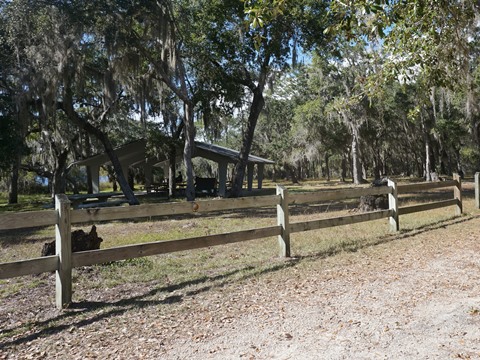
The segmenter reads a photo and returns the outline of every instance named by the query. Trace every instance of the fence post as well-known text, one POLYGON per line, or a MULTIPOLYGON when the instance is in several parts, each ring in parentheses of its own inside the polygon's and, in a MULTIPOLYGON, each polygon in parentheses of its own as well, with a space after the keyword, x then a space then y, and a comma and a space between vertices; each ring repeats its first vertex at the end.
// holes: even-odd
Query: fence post
POLYGON ((480 173, 476 171, 474 180, 475 182, 475 207, 476 209, 480 209, 480 173))
POLYGON ((57 212, 57 222, 55 227, 56 241, 56 254, 58 257, 58 267, 56 273, 56 308, 61 309, 72 301, 72 265, 71 260, 72 256, 71 245, 71 225, 70 202, 67 196, 63 194, 60 194, 55 196, 55 208, 57 212))
POLYGON ((454 214, 458 216, 461 215, 463 211, 462 198, 462 183, 460 175, 454 172, 453 177, 453 178, 457 183, 454 188, 454 198, 457 199, 457 204, 456 209, 454 214))
POLYGON ((398 203, 398 189, 396 181, 391 179, 388 179, 388 181, 387 185, 392 188, 392 192, 388 194, 389 204, 389 208, 392 212, 392 214, 389 218, 390 226, 392 232, 396 232, 399 231, 399 226, 398 203))
POLYGON ((281 226, 281 235, 278 236, 278 239, 280 247, 280 257, 291 257, 290 248, 290 235, 289 214, 289 210, 288 206, 289 202, 288 197, 288 190, 282 186, 278 185, 277 186, 276 194, 281 196, 280 204, 277 205, 277 224, 281 226))

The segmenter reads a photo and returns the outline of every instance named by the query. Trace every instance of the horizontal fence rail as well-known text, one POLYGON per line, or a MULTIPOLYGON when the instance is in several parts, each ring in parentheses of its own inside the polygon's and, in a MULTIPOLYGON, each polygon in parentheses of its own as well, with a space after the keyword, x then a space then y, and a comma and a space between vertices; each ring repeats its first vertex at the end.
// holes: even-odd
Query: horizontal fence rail
POLYGON ((58 270, 58 258, 56 255, 44 257, 5 263, 0 264, 0 279, 6 279, 20 276, 37 274, 45 272, 52 272, 58 270))
POLYGON ((457 186, 458 182, 457 180, 451 180, 449 181, 434 182, 418 183, 410 184, 398 185, 398 194, 402 194, 427 190, 442 188, 448 187, 457 186))
POLYGON ((320 191, 309 193, 294 194, 290 194, 290 204, 299 204, 320 202, 327 201, 337 201, 364 196, 373 195, 379 195, 388 194, 392 192, 392 187, 383 186, 382 187, 362 188, 345 189, 325 191, 320 191))
POLYGON ((426 211, 449 206, 456 206, 455 215, 459 215, 463 212, 461 186, 461 179, 458 174, 454 174, 454 179, 450 181, 446 181, 426 183, 420 183, 401 185, 397 187, 398 194, 404 194, 421 191, 449 187, 454 187, 453 199, 433 202, 423 204, 400 207, 398 210, 398 215, 405 215, 418 212, 426 211))
POLYGON ((329 218, 327 219, 313 220, 305 222, 293 223, 290 226, 290 231, 291 233, 307 231, 314 230, 331 227, 346 225, 381 219, 390 217, 392 214, 392 210, 379 210, 381 211, 376 211, 348 216, 329 218))
POLYGON ((265 207, 278 205, 280 200, 279 195, 272 195, 270 196, 260 196, 230 199, 204 200, 198 201, 167 204, 153 204, 114 208, 99 208, 75 210, 72 211, 71 220, 72 223, 79 223, 99 221, 107 221, 127 219, 167 216, 218 211, 235 210, 256 207, 265 207))
POLYGON ((56 200, 56 210, 50 210, 20 213, 0 214, 0 230, 16 229, 55 225, 57 255, 0 264, 0 279, 52 271, 56 271, 56 304, 59 309, 71 302, 72 288, 71 268, 141 257, 227 244, 277 236, 282 256, 290 257, 290 234, 300 232, 358 223, 388 218, 393 231, 399 231, 398 216, 449 206, 456 206, 455 214, 462 214, 461 181, 459 175, 454 175, 454 180, 445 182, 398 185, 390 179, 387 186, 320 191, 308 193, 289 194, 285 188, 277 185, 277 195, 227 199, 205 200, 189 202, 153 204, 114 208, 70 209, 71 203, 65 195, 57 195, 56 200), (227 233, 174 240, 159 241, 90 251, 71 253, 71 224, 78 223, 144 218, 235 210, 262 207, 277 207, 277 225, 227 233), (289 219, 289 206, 293 205, 331 201, 339 201, 369 195, 375 196, 387 195, 389 199, 389 209, 375 211, 359 214, 291 223, 289 219), (453 199, 410 206, 398 207, 398 195, 445 187, 454 187, 453 199))
POLYGON ((115 261, 162 254, 208 247, 263 238, 280 235, 280 226, 270 226, 272 227, 259 228, 229 233, 174 240, 152 242, 105 249, 80 252, 72 254, 72 263, 73 267, 77 267, 98 264, 106 262, 115 261))
POLYGON ((403 207, 398 208, 399 215, 404 215, 419 212, 437 209, 440 208, 449 206, 458 205, 458 199, 449 199, 451 200, 446 200, 428 203, 424 204, 414 205, 403 207))
POLYGON ((5 230, 18 229, 38 227, 49 226, 56 224, 57 220, 57 211, 53 210, 45 210, 41 211, 36 211, 16 213, 6 213, 0 215, 0 230, 5 230))

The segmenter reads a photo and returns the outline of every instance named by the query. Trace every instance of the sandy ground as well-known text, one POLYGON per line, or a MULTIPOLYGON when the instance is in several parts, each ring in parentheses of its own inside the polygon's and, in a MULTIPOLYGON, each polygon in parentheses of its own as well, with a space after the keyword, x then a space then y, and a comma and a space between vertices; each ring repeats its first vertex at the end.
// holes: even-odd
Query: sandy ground
POLYGON ((50 297, 40 296, 49 289, 41 287, 23 291, 4 300, 0 307, 0 359, 247 359, 480 359, 480 218, 456 219, 434 229, 425 229, 415 234, 405 234, 389 241, 351 253, 343 253, 324 258, 314 257, 291 260, 280 270, 231 282, 184 284, 166 292, 158 289, 158 284, 132 284, 100 292, 86 289, 79 296, 80 300, 72 308, 62 312, 53 310, 50 297), (41 313, 38 308, 52 309, 41 313))

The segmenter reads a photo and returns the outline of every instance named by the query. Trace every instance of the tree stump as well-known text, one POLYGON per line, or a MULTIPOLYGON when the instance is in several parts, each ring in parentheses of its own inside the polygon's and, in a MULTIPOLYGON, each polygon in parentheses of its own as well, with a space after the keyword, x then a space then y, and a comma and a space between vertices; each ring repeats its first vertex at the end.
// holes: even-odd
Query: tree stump
MULTIPOLYGON (((385 194, 381 195, 369 195, 360 197, 360 203, 356 210, 363 212, 368 212, 387 209, 389 208, 388 195, 385 194)), ((374 181, 371 185, 371 187, 388 186, 388 179, 384 178, 382 179, 378 179, 374 181)))
MULTIPOLYGON (((72 252, 75 252, 100 249, 100 244, 103 240, 102 238, 98 237, 95 224, 91 229, 90 233, 86 233, 82 230, 76 230, 71 233, 72 243, 72 252)), ((42 249, 41 256, 56 255, 55 240, 49 243, 45 243, 42 249)))

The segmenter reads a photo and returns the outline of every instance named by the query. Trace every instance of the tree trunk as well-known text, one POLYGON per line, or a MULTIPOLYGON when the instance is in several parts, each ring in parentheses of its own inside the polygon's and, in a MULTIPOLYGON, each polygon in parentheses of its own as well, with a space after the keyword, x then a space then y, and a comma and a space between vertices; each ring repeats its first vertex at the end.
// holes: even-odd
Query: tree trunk
POLYGON ((130 205, 138 205, 139 203, 134 194, 132 189, 131 189, 125 176, 123 172, 122 167, 114 150, 109 140, 107 135, 100 132, 98 135, 99 140, 101 141, 109 158, 112 163, 114 169, 117 176, 117 180, 124 195, 128 201, 130 205))
POLYGON ((112 188, 114 192, 117 192, 118 190, 118 186, 117 182, 115 178, 113 178, 112 183, 112 188))
POLYGON ((75 194, 79 194, 79 191, 77 179, 74 177, 70 176, 67 174, 66 178, 67 182, 71 185, 73 193, 75 194))
POLYGON ((186 197, 187 201, 191 201, 195 200, 195 193, 194 176, 192 162, 192 156, 194 145, 194 139, 195 135, 194 132, 193 109, 193 105, 189 102, 185 102, 184 110, 185 112, 185 142, 183 155, 185 168, 186 168, 186 197))
POLYGON ((352 136, 351 148, 352 166, 352 171, 353 183, 356 185, 363 183, 362 170, 360 159, 359 149, 358 130, 353 124, 351 124, 352 136))
POLYGON ((373 159, 374 163, 374 178, 375 180, 379 180, 381 178, 382 172, 382 162, 380 153, 378 150, 378 146, 380 145, 376 144, 377 148, 375 149, 374 150, 374 155, 373 159))
POLYGON ((378 162, 376 165, 375 163, 374 170, 374 178, 375 180, 379 180, 381 177, 381 173, 380 168, 378 162))
POLYGON ((432 181, 432 172, 431 155, 430 157, 431 149, 431 140, 429 135, 429 131, 430 129, 427 125, 426 121, 422 115, 421 114, 422 120, 422 126, 425 149, 425 155, 424 153, 425 158, 424 169, 425 173, 424 176, 426 181, 428 182, 432 181))
POLYGON ((426 181, 436 181, 438 177, 436 165, 436 161, 433 152, 432 140, 428 134, 425 134, 425 163, 426 181))
POLYGON ((56 194, 64 194, 66 190, 66 174, 67 162, 69 151, 68 149, 65 149, 61 152, 57 152, 56 159, 56 167, 53 174, 52 179, 52 200, 56 194))
POLYGON ((276 182, 277 180, 277 171, 275 163, 273 166, 272 175, 272 182, 276 182))
POLYGON ((438 175, 434 177, 432 175, 436 172, 436 168, 435 151, 437 150, 433 143, 432 138, 431 131, 435 126, 437 118, 436 95, 435 97, 436 88, 432 86, 430 93, 431 111, 426 111, 427 115, 423 119, 423 126, 425 142, 425 152, 426 161, 425 165, 426 173, 426 181, 433 181, 437 179, 438 175))
MULTIPOLYGON (((87 178, 87 193, 92 194, 93 192, 93 182, 91 169, 88 165, 86 168, 87 178)), ((91 156, 91 146, 89 134, 85 132, 84 134, 85 138, 85 146, 84 150, 85 150, 84 154, 87 158, 91 156)))
POLYGON ((386 160, 387 162, 386 155, 386 151, 384 150, 382 150, 381 156, 380 158, 382 170, 382 174, 383 176, 387 175, 387 169, 386 160))
POLYGON ((68 117, 79 127, 95 137, 103 144, 105 151, 111 162, 117 176, 117 180, 123 193, 130 205, 138 205, 139 203, 128 183, 123 172, 122 167, 110 141, 108 135, 103 132, 91 124, 76 113, 73 106, 72 96, 67 86, 64 98, 65 103, 63 109, 68 117))
POLYGON ((168 181, 169 189, 168 189, 170 198, 175 196, 176 183, 175 181, 176 161, 176 149, 174 145, 172 144, 169 150, 168 156, 169 162, 168 181))
POLYGON ((355 120, 350 118, 345 111, 341 111, 341 115, 345 124, 350 128, 351 140, 351 147, 350 151, 351 155, 351 171, 354 185, 358 185, 363 183, 362 168, 360 159, 359 138, 359 130, 355 120))
POLYGON ((17 154, 12 169, 12 173, 10 179, 9 187, 8 200, 8 204, 17 204, 18 202, 18 186, 19 174, 19 170, 21 159, 19 154, 17 154))
POLYGON ((346 181, 347 171, 347 154, 345 153, 344 152, 342 156, 341 169, 341 181, 344 182, 346 181))
POLYGON ((128 169, 126 174, 129 186, 132 190, 133 192, 135 189, 135 173, 131 170, 133 169, 128 169))
MULTIPOLYGON (((114 171, 112 167, 108 166, 106 168, 108 175, 108 181, 112 184, 112 188, 114 192, 118 191, 118 188, 116 180, 116 176, 114 171)), ((94 191, 90 192, 88 193, 94 193, 92 192, 94 191)))
POLYGON ((285 168, 290 177, 292 183, 294 184, 298 184, 298 179, 296 175, 295 168, 292 166, 288 164, 285 164, 285 168))
POLYGON ((91 171, 90 167, 87 166, 86 172, 87 174, 87 193, 92 194, 93 192, 93 183, 91 171))
POLYGON ((263 90, 264 84, 259 84, 253 92, 254 94, 252 103, 250 109, 247 125, 243 135, 242 145, 237 163, 236 163, 234 172, 235 174, 233 181, 231 192, 231 197, 239 197, 243 186, 243 182, 245 174, 245 170, 253 141, 254 133, 258 118, 263 108, 265 103, 263 95, 263 90))
MULTIPOLYGON (((15 157, 13 164, 8 191, 8 204, 18 204, 18 190, 19 172, 20 170, 22 157, 20 153, 19 149, 17 149, 15 157)), ((29 122, 30 117, 30 113, 29 108, 27 104, 27 99, 25 96, 21 96, 17 105, 17 122, 20 139, 23 141, 27 134, 27 125, 29 122)))
POLYGON ((327 181, 330 181, 330 170, 329 161, 330 155, 326 152, 324 157, 325 167, 325 173, 327 181))

